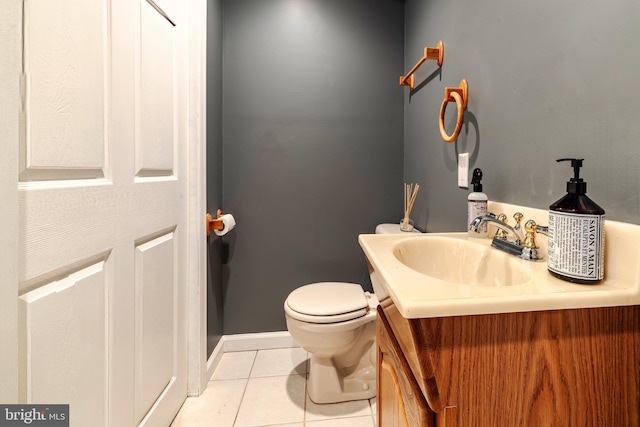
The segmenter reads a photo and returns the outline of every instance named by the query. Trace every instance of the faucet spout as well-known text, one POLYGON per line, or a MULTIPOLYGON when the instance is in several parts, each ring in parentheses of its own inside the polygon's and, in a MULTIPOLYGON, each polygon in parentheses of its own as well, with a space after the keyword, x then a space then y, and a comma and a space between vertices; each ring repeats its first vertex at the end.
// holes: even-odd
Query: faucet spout
POLYGON ((470 223, 469 230, 478 233, 484 223, 489 223, 493 224, 504 232, 502 236, 497 232, 492 241, 491 246, 502 251, 529 261, 540 261, 544 259, 543 255, 541 254, 535 238, 535 233, 548 234, 548 227, 538 226, 534 221, 530 220, 525 224, 526 238, 522 233, 519 224, 522 217, 522 213, 516 213, 514 216, 518 224, 515 228, 510 226, 491 213, 477 217, 470 223))
POLYGON ((506 232, 509 237, 510 235, 513 241, 519 243, 525 240, 520 230, 517 230, 505 223, 497 219, 493 213, 489 213, 485 215, 477 217, 471 222, 468 229, 478 234, 482 224, 487 223, 493 224, 497 227, 506 232))

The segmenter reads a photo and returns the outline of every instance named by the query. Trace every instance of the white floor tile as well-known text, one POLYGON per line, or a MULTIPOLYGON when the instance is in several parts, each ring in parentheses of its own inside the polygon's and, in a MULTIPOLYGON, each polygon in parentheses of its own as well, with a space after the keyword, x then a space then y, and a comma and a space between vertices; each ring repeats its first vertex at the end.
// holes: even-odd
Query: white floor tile
POLYGON ((240 407, 236 421, 235 427, 251 427, 278 424, 304 423, 305 386, 306 378, 300 375, 288 375, 271 377, 249 379, 240 407))
POLYGON ((316 404, 306 395, 306 409, 305 420, 306 422, 310 421, 323 420, 337 418, 367 416, 370 418, 372 414, 369 400, 362 400, 345 402, 330 404, 316 404))
POLYGON ((305 427, 374 427, 372 416, 367 416, 365 417, 342 418, 336 419, 324 420, 320 421, 306 422, 305 427))
POLYGON ((214 372, 211 379, 214 380, 248 378, 256 356, 257 351, 246 351, 242 352, 225 352, 221 358, 219 363, 214 372))
POLYGON ((307 370, 307 351, 301 348, 288 348, 284 349, 280 349, 258 350, 255 362, 251 371, 250 376, 252 378, 287 375, 292 374, 306 374, 307 370))
POLYGON ((308 375, 308 353, 299 347, 270 350, 228 352, 223 355, 204 393, 199 398, 188 398, 170 427, 264 427, 376 427, 377 399, 364 400, 324 405, 314 404, 306 394, 306 382, 308 375))
POLYGON ((302 423, 294 423, 292 424, 281 424, 265 426, 266 427, 304 427, 304 424, 302 423))
POLYGON ((248 380, 246 379, 232 380, 210 381, 205 391, 198 398, 187 398, 175 419, 170 427, 208 427, 212 426, 221 427, 232 427, 237 414, 246 385, 248 380))

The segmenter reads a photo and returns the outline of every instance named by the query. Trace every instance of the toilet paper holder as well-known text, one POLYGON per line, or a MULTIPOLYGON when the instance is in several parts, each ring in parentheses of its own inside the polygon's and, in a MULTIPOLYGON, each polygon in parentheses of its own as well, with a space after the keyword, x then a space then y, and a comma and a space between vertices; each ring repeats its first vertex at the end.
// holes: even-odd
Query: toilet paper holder
POLYGON ((216 219, 213 219, 212 215, 209 213, 206 214, 206 233, 208 237, 213 230, 223 230, 224 226, 223 221, 219 219, 222 215, 222 210, 218 208, 216 215, 216 219))

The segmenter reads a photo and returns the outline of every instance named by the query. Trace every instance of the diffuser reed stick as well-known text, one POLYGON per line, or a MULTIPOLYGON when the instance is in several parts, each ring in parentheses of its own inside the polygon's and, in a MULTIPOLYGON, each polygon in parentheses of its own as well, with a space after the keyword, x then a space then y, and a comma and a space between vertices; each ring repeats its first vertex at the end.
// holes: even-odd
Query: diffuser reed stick
POLYGON ((401 229, 407 229, 408 227, 410 214, 416 199, 419 188, 419 184, 410 184, 404 183, 404 217, 401 224, 401 229))

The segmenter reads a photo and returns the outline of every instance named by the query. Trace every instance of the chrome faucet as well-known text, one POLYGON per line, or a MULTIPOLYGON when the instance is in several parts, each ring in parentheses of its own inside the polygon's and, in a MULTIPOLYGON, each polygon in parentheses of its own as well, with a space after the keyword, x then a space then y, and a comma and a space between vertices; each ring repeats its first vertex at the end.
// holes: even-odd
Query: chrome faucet
POLYGON ((486 215, 477 217, 473 220, 469 226, 469 229, 479 234, 482 224, 487 223, 492 223, 498 228, 506 233, 505 238, 499 237, 499 238, 508 240, 508 236, 512 236, 512 241, 518 243, 518 244, 524 240, 524 237, 521 232, 519 228, 519 221, 516 229, 512 227, 502 220, 498 219, 493 213, 487 213, 486 215))
POLYGON ((497 217, 491 213, 477 217, 470 223, 469 229, 474 232, 479 233, 483 223, 489 223, 494 224, 499 230, 493 238, 491 246, 503 251, 530 261, 539 261, 544 259, 536 240, 536 232, 547 235, 549 227, 539 226, 532 220, 527 221, 524 227, 526 236, 522 234, 520 223, 523 217, 522 213, 518 212, 513 216, 516 221, 516 226, 512 227, 506 223, 506 216, 503 214, 497 217))

